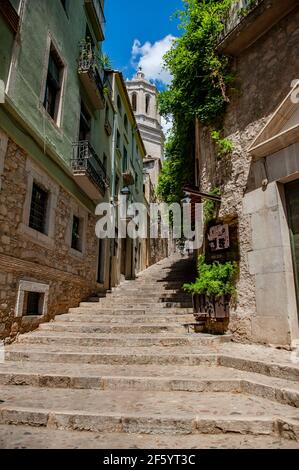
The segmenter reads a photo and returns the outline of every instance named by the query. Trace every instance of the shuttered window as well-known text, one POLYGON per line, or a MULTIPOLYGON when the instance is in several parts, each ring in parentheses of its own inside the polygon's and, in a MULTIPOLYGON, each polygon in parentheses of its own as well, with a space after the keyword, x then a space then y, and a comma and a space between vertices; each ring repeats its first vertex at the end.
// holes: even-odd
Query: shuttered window
POLYGON ((30 214, 29 226, 33 229, 38 231, 42 233, 46 233, 46 219, 47 213, 48 193, 34 182, 32 190, 32 194, 30 214))

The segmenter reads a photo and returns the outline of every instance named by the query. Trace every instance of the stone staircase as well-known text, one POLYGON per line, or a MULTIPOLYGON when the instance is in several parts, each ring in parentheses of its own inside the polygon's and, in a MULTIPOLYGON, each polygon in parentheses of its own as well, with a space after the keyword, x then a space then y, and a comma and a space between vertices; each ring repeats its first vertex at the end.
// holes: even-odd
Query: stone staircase
POLYGON ((291 362, 290 353, 260 346, 233 344, 229 335, 215 336, 195 333, 191 298, 181 290, 182 283, 194 278, 194 264, 191 259, 172 257, 159 263, 140 274, 136 281, 126 281, 105 297, 94 297, 68 313, 56 317, 55 321, 42 325, 34 332, 20 336, 17 342, 6 347, 4 364, 0 364, 0 448, 28 447, 102 448, 145 448, 262 447, 299 448, 299 366, 291 362))

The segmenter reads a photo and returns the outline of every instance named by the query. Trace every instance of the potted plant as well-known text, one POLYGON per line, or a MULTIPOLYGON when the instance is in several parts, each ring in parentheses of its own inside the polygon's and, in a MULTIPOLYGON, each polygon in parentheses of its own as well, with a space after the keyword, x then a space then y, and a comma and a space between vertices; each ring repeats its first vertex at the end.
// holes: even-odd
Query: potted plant
POLYGON ((229 262, 221 263, 217 261, 211 264, 207 264, 203 255, 198 257, 198 276, 194 283, 186 284, 183 286, 184 290, 192 294, 194 311, 199 316, 217 319, 229 317, 229 308, 231 300, 236 294, 235 282, 238 270, 238 266, 236 262, 229 262))

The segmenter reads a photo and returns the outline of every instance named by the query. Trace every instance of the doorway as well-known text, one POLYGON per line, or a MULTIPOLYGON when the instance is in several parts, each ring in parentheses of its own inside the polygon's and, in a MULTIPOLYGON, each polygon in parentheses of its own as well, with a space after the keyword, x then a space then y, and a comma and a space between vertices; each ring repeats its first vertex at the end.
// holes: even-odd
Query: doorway
POLYGON ((104 282, 104 269, 105 249, 105 245, 104 247, 105 242, 103 239, 99 239, 98 244, 98 256, 97 275, 97 281, 99 284, 103 284, 104 282))
POLYGON ((294 181, 285 185, 285 189, 287 208, 291 242, 294 272, 296 289, 297 300, 297 304, 298 318, 299 316, 299 180, 294 181))

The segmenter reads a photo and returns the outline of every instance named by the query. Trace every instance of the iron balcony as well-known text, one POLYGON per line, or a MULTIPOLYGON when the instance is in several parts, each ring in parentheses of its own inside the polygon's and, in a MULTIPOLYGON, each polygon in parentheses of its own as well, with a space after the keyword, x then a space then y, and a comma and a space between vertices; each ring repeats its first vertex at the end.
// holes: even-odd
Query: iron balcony
POLYGON ((79 141, 74 143, 73 144, 73 156, 71 162, 74 177, 78 184, 91 199, 97 201, 100 197, 105 195, 106 190, 109 186, 110 182, 107 176, 106 170, 98 156, 88 141, 79 141))
POLYGON ((101 66, 99 61, 96 56, 96 52, 90 43, 86 42, 80 43, 80 52, 78 64, 78 73, 81 81, 85 89, 92 104, 94 105, 95 109, 102 109, 105 107, 104 88, 104 70, 101 66))

